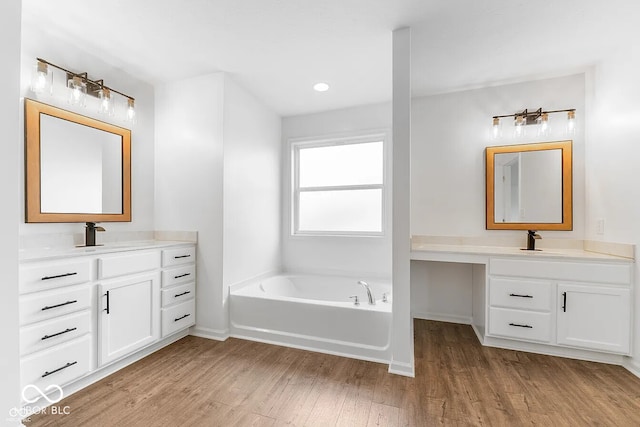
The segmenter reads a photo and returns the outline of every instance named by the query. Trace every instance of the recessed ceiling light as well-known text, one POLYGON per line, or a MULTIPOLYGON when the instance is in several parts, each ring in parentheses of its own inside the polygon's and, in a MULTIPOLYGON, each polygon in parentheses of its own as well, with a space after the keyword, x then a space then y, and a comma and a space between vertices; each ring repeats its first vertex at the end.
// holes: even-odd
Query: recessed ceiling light
POLYGON ((314 90, 320 92, 324 92, 328 90, 329 89, 329 85, 326 83, 316 83, 313 87, 314 90))

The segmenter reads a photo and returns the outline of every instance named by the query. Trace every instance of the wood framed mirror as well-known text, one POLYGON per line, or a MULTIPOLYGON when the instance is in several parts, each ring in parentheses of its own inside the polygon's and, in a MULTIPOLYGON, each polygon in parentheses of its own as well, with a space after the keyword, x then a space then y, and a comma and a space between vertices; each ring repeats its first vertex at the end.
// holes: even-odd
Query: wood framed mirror
POLYGON ((572 140, 506 146, 486 147, 486 229, 493 230, 503 229, 510 230, 572 230, 573 224, 572 185, 572 140))
POLYGON ((25 99, 25 117, 26 223, 78 222, 131 222, 131 131, 120 127, 29 99, 25 99))

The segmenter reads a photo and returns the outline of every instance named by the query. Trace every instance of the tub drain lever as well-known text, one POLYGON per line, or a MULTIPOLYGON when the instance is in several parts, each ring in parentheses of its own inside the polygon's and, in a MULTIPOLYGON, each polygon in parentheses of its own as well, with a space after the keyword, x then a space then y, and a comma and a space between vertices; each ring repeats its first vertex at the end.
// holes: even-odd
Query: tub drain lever
POLYGON ((360 305, 359 301, 359 297, 356 295, 352 295, 354 296, 350 296, 349 298, 353 298, 354 300, 354 305, 356 305, 356 306, 360 305))

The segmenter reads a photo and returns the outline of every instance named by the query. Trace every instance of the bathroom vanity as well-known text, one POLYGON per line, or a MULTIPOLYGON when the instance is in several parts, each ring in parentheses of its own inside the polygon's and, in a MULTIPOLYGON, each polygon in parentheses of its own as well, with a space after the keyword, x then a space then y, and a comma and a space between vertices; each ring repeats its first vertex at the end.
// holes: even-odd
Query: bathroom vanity
MULTIPOLYGON (((411 255, 412 262, 425 261, 441 263, 458 263, 472 266, 472 279, 469 284, 472 303, 470 322, 481 342, 485 345, 622 364, 623 356, 631 355, 633 274, 633 259, 578 249, 545 249, 538 251, 522 250, 518 247, 509 247, 432 243, 428 243, 428 239, 414 239, 411 255)), ((434 286, 427 277, 418 277, 412 272, 412 286, 434 286)))
POLYGON ((161 241, 146 241, 108 244, 103 246, 21 251, 20 268, 20 326, 21 378, 24 399, 31 401, 39 397, 38 389, 57 398, 56 386, 62 387, 65 393, 79 389, 149 353, 186 335, 188 327, 195 323, 195 300, 196 248, 194 243, 161 241))

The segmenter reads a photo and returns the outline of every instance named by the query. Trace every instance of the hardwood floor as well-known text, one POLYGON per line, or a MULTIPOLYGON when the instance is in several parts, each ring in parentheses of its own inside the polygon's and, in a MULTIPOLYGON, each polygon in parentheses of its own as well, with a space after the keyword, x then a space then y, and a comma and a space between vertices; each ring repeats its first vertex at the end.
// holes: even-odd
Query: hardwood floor
POLYGON ((443 425, 511 426, 530 425, 557 426, 640 426, 640 380, 621 367, 514 351, 481 347, 470 326, 415 320, 416 379, 388 374, 385 365, 235 339, 220 342, 194 337, 187 337, 59 402, 57 407, 69 406, 68 415, 39 415, 23 422, 28 426, 349 426, 420 426, 443 425))

